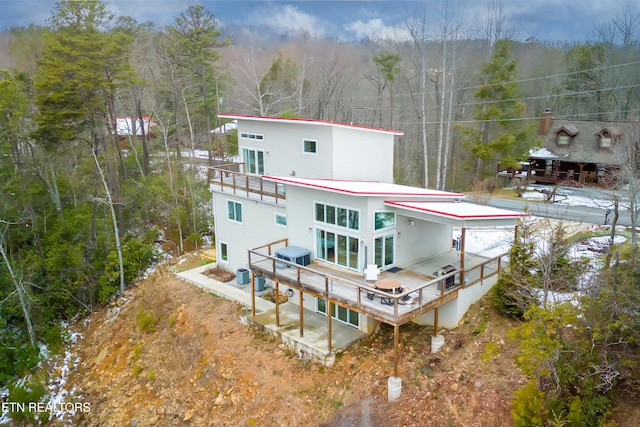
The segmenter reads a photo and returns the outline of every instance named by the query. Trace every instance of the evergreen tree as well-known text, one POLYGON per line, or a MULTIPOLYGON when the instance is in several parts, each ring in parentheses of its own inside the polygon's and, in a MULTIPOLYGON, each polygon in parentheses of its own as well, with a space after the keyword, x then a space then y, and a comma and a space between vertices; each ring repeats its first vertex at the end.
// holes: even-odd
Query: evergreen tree
POLYGON ((520 100, 517 88, 517 60, 510 56, 508 39, 496 42, 490 61, 482 66, 482 85, 475 95, 478 102, 475 109, 474 118, 477 124, 472 126, 460 126, 462 145, 474 155, 472 169, 476 179, 482 179, 495 172, 496 168, 489 168, 499 162, 502 168, 519 167, 519 162, 527 158, 529 149, 535 144, 535 124, 525 120, 526 105, 520 100))

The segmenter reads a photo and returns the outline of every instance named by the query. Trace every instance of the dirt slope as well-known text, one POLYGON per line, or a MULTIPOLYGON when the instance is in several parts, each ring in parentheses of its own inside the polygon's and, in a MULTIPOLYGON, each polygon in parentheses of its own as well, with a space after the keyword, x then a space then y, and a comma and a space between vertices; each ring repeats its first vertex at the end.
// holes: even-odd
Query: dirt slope
POLYGON ((68 387, 80 390, 81 400, 92 403, 91 413, 77 415, 73 425, 130 426, 302 426, 324 425, 415 426, 510 426, 510 395, 524 380, 512 364, 514 344, 504 341, 505 331, 514 325, 497 316, 482 303, 473 307, 460 327, 453 331, 445 331, 446 344, 440 352, 431 355, 431 329, 408 324, 401 328, 402 352, 400 372, 404 387, 399 401, 387 403, 387 380, 392 372, 392 329, 383 326, 379 334, 359 342, 338 356, 334 366, 325 368, 309 360, 301 360, 272 336, 248 326, 244 320, 247 313, 240 305, 211 295, 205 291, 174 278, 170 268, 166 267, 127 292, 126 298, 94 314, 77 329, 84 335, 75 348, 81 361, 79 367, 70 374, 68 387), (495 354, 482 362, 488 341, 495 344, 495 354))

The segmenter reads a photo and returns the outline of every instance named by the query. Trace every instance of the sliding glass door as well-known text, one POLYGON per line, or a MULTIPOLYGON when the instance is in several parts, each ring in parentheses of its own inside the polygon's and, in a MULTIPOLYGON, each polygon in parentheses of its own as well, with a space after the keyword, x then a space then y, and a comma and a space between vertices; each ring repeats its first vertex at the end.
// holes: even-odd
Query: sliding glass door
POLYGON ((387 267, 394 264, 395 260, 394 256, 395 242, 395 233, 389 234, 375 238, 374 243, 374 258, 375 264, 382 268, 387 267))
POLYGON ((251 174, 264 175, 264 151, 250 148, 242 148, 243 156, 243 160, 245 164, 246 173, 251 174))
POLYGON ((318 259, 341 266, 353 269, 358 269, 359 243, 359 238, 318 228, 316 230, 316 259, 318 259))

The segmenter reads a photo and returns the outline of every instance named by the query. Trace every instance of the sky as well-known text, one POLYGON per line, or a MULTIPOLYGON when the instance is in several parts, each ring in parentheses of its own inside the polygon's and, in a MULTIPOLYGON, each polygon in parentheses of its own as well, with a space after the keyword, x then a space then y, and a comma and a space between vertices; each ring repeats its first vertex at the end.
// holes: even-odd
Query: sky
MULTIPOLYGON (((172 24, 175 18, 191 4, 201 4, 214 14, 222 27, 234 25, 270 28, 280 34, 298 34, 305 32, 313 37, 329 37, 340 40, 356 40, 365 38, 405 40, 410 37, 403 22, 412 17, 422 16, 422 11, 427 10, 427 21, 432 28, 434 36, 440 34, 439 25, 445 21, 444 4, 448 4, 448 17, 459 16, 462 26, 469 32, 479 29, 487 14, 488 0, 427 0, 399 1, 382 0, 370 1, 312 1, 281 1, 277 0, 261 1, 239 0, 206 1, 150 0, 104 0, 117 15, 131 16, 139 22, 151 21, 160 26, 172 24)), ((594 26, 609 23, 615 17, 622 18, 624 11, 631 12, 626 16, 638 20, 640 16, 640 1, 634 0, 501 0, 502 10, 512 28, 514 39, 523 40, 532 37, 542 41, 554 42, 558 41, 581 42, 592 40, 594 26)), ((0 31, 31 24, 46 25, 56 0, 0 0, 0 31)))

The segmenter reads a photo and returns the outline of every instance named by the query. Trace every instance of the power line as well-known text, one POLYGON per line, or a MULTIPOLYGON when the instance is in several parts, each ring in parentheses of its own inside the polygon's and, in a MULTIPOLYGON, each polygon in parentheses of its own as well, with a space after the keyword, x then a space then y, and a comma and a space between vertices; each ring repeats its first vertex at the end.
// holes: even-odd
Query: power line
POLYGON ((507 84, 522 83, 547 79, 552 78, 565 77, 577 74, 580 74, 595 71, 600 71, 627 66, 636 65, 640 64, 640 59, 634 61, 620 64, 616 64, 589 69, 570 72, 554 74, 550 75, 512 81, 502 82, 492 84, 488 84, 475 86, 469 86, 459 90, 468 90, 507 84))
MULTIPOLYGON (((616 64, 571 72, 552 74, 549 75, 509 81, 490 84, 476 85, 472 86, 458 87, 445 91, 446 94, 451 90, 460 92, 494 86, 512 84, 524 83, 568 76, 591 72, 598 71, 602 71, 610 69, 636 65, 640 64, 640 59, 620 64, 616 64)), ((374 97, 361 98, 357 97, 334 97, 333 100, 342 102, 348 100, 368 100, 374 97)), ((411 97, 411 94, 404 93, 395 95, 396 98, 402 98, 411 97)), ((620 87, 599 89, 593 90, 610 90, 626 88, 627 87, 620 86, 620 87)))

